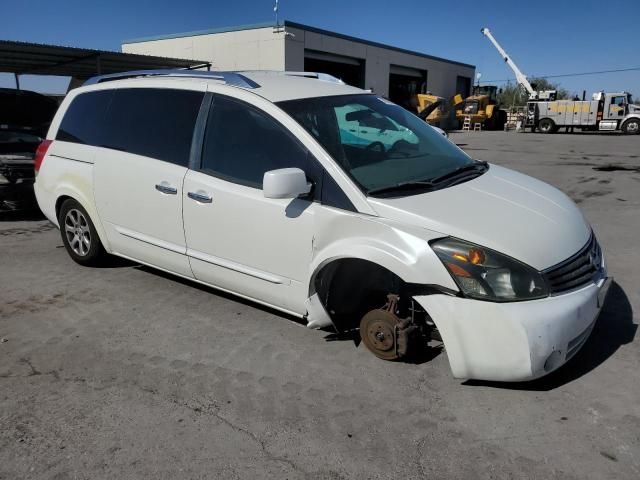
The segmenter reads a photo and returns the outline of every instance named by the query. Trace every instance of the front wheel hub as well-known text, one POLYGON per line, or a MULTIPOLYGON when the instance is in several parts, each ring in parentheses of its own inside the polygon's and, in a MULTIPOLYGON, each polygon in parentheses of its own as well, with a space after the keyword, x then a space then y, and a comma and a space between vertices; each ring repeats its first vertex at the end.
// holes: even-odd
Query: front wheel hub
POLYGON ((397 328, 402 320, 389 310, 377 309, 369 312, 363 317, 360 323, 360 336, 367 349, 379 358, 387 360, 395 360, 399 358, 397 340, 397 328))

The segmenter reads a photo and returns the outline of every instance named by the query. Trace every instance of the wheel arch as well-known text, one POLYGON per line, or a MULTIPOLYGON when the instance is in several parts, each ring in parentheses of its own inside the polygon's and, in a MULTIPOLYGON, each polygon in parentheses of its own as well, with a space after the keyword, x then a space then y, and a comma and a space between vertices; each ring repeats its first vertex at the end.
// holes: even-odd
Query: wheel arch
MULTIPOLYGON (((328 317, 338 330, 348 329, 350 325, 344 319, 350 315, 357 315, 370 306, 374 297, 380 301, 371 308, 382 307, 389 292, 411 297, 418 292, 423 293, 440 288, 457 291, 457 287, 444 267, 424 241, 412 250, 403 251, 399 247, 394 248, 387 244, 381 245, 373 241, 353 243, 338 242, 327 249, 322 256, 316 256, 308 286, 308 297, 317 299, 323 308, 322 316, 328 317), (343 312, 338 312, 335 308, 335 301, 343 305, 343 312)), ((314 319, 310 318, 310 326, 314 319)))
POLYGON ((92 202, 80 191, 68 188, 62 187, 56 191, 55 202, 55 218, 58 226, 60 229, 59 215, 62 204, 68 199, 76 201, 82 206, 89 216, 98 234, 100 241, 107 252, 111 252, 106 233, 104 230, 98 214, 92 202))
MULTIPOLYGON (((628 116, 622 120, 621 125, 620 123, 620 128, 623 132, 627 133, 626 130, 626 126, 629 122, 634 121, 638 123, 640 123, 640 116, 634 115, 632 116, 628 116)), ((632 133, 639 134, 640 130, 632 133)))
POLYGON ((309 297, 316 295, 322 307, 338 331, 344 331, 356 327, 362 315, 372 309, 384 305, 385 295, 389 293, 401 294, 408 284, 395 272, 389 268, 369 259, 353 256, 342 256, 330 258, 318 265, 309 282, 309 297))

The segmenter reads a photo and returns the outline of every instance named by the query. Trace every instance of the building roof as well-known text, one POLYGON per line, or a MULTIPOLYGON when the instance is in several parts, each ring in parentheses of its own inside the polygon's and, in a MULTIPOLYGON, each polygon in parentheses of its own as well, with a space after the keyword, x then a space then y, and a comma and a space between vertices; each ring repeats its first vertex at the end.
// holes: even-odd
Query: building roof
POLYGON ((107 74, 140 69, 177 68, 190 68, 209 65, 210 62, 134 54, 34 43, 0 40, 0 72, 6 72, 20 74, 60 75, 81 78, 88 78, 97 74, 107 74))
MULTIPOLYGON (((286 20, 285 19, 281 26, 294 28, 355 42, 380 48, 396 51, 407 54, 471 68, 475 68, 474 65, 468 64, 431 55, 364 39, 330 31, 286 20)), ((123 44, 139 43, 153 41, 196 36, 248 30, 274 27, 274 24, 270 22, 217 28, 170 34, 146 37, 124 40, 123 44)))

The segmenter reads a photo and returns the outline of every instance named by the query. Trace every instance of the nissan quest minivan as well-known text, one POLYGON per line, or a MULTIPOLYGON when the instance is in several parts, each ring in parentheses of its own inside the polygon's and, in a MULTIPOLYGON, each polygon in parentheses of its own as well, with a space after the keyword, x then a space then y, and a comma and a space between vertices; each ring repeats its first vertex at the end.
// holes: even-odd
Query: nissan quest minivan
POLYGON ((310 328, 334 327, 338 332, 358 332, 365 346, 379 358, 393 360, 408 356, 432 340, 443 341, 454 377, 506 381, 534 379, 555 370, 573 356, 588 339, 611 283, 597 238, 578 208, 565 194, 542 182, 499 166, 473 159, 415 115, 385 99, 322 74, 283 72, 202 72, 169 70, 132 72, 94 78, 67 95, 37 153, 35 191, 39 205, 49 220, 59 226, 66 251, 80 265, 93 265, 114 254, 219 289, 305 319, 310 328))

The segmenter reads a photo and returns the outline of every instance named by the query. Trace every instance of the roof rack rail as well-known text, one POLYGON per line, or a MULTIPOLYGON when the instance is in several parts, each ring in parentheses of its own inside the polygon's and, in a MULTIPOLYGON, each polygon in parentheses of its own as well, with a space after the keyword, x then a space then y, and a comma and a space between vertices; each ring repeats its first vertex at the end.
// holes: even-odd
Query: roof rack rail
POLYGON ((154 70, 142 70, 123 72, 92 77, 85 82, 84 85, 91 85, 105 82, 130 78, 158 76, 200 78, 220 80, 224 81, 227 85, 252 89, 261 87, 260 85, 242 74, 237 72, 207 71, 199 71, 184 69, 158 69, 154 70))
POLYGON ((346 83, 339 78, 338 78, 329 74, 317 72, 306 72, 286 71, 282 74, 289 76, 296 76, 308 78, 314 78, 320 80, 325 81, 342 84, 346 83))

